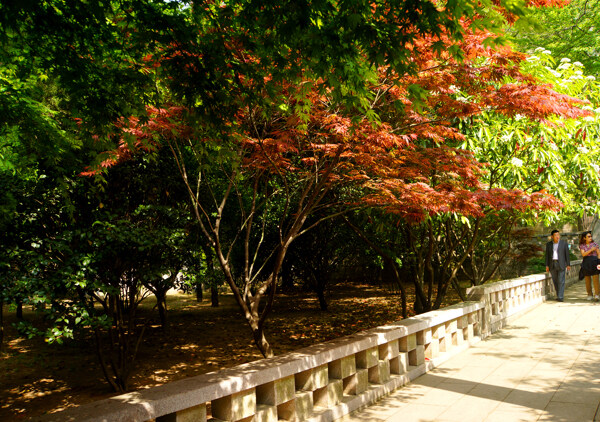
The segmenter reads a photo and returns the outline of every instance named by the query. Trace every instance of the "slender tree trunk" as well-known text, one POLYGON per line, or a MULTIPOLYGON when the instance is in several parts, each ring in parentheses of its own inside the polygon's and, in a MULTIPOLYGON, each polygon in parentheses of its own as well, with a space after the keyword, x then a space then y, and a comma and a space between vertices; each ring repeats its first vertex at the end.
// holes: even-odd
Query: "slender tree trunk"
POLYGON ((282 291, 287 292, 292 291, 294 286, 293 283, 293 278, 290 269, 289 265, 284 265, 283 267, 282 265, 281 276, 281 287, 282 291))
POLYGON ((16 313, 16 317, 19 319, 23 319, 23 304, 21 300, 18 300, 17 302, 16 313))
POLYGON ((218 286, 215 280, 214 276, 217 270, 215 269, 214 260, 214 251, 209 245, 203 244, 202 247, 206 257, 207 272, 213 276, 209 278, 210 282, 211 307, 219 307, 218 286))
POLYGON ((456 278, 454 277, 452 280, 452 285, 463 302, 466 301, 466 297, 458 282, 456 278))
MULTIPOLYGON (((135 299, 138 290, 135 286, 127 293, 130 304, 128 312, 125 312, 124 299, 117 294, 107 296, 104 300, 96 298, 102 305, 111 321, 111 325, 104 334, 100 327, 94 330, 96 342, 96 351, 104 377, 108 383, 115 392, 126 392, 129 388, 129 381, 135 365, 138 351, 145 331, 146 325, 139 332, 136 328, 137 303, 135 299)), ((164 295, 166 296, 166 289, 164 295)))
POLYGON ((401 301, 402 312, 403 318, 408 318, 407 305, 406 292, 400 276, 399 269, 397 263, 392 262, 393 273, 400 291, 401 301))
POLYGON ((426 312, 426 308, 425 304, 422 299, 420 295, 416 295, 414 304, 413 308, 416 315, 421 314, 425 312, 426 312))
POLYGON ((168 325, 167 310, 166 291, 161 290, 157 290, 156 296, 157 300, 157 305, 160 319, 162 328, 166 329, 168 325))
POLYGON ((452 279, 447 279, 444 274, 440 274, 438 278, 438 283, 436 299, 433 305, 433 309, 439 309, 444 298, 445 298, 447 290, 452 279))
POLYGON ((104 356, 103 347, 101 339, 101 334, 99 328, 95 328, 94 332, 96 341, 96 352, 104 377, 107 382, 115 392, 120 392, 119 387, 110 375, 108 369, 104 356))
POLYGON ((212 285, 211 288, 211 307, 218 307, 219 305, 218 287, 216 285, 212 285))
POLYGON ((266 358, 274 357, 274 353, 270 345, 265 336, 263 327, 255 323, 251 323, 252 331, 254 340, 256 345, 262 354, 266 358))
POLYGON ((316 292, 318 297, 320 309, 323 311, 328 311, 328 305, 327 301, 325 297, 325 288, 326 284, 325 282, 321 282, 315 278, 315 280, 316 292))
POLYGON ((127 391, 128 368, 133 365, 133 361, 129 359, 128 352, 129 347, 127 335, 131 335, 131 332, 126 332, 124 324, 124 320, 121 320, 122 324, 116 327, 117 332, 116 336, 117 340, 116 348, 117 356, 117 361, 114 366, 116 369, 114 378, 119 392, 123 392, 127 391))
POLYGON ((409 245, 414 254, 413 263, 412 265, 413 273, 412 281, 415 288, 415 301, 413 307, 416 314, 418 314, 429 311, 431 305, 427 298, 427 296, 424 288, 425 284, 425 275, 426 263, 432 259, 433 251, 430 244, 428 248, 426 257, 423 256, 425 246, 425 233, 422 233, 421 240, 421 247, 419 247, 417 242, 415 239, 416 235, 410 225, 406 227, 406 232, 409 245))
POLYGON ((198 303, 203 301, 203 294, 202 283, 198 282, 195 286, 196 299, 198 303))
POLYGON ((435 270, 432 263, 434 252, 434 243, 436 238, 434 234, 432 225, 431 220, 427 220, 427 228, 428 246, 427 253, 424 264, 425 265, 424 278, 426 273, 428 273, 427 282, 428 291, 427 292, 427 298, 426 311, 430 311, 431 307, 433 292, 433 288, 435 277, 435 270))

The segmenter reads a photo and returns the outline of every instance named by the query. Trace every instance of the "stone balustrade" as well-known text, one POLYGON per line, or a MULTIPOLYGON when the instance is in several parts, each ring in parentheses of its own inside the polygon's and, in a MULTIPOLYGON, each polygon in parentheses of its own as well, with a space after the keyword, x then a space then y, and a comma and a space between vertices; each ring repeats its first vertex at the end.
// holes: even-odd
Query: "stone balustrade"
MULTIPOLYGON (((552 281, 549 275, 543 274, 536 274, 512 280, 507 280, 475 287, 467 289, 467 296, 470 301, 477 301, 483 304, 485 310, 482 330, 484 337, 503 327, 522 312, 545 300, 549 293, 555 293, 552 281)), ((565 283, 567 287, 577 281, 581 260, 572 262, 571 270, 567 272, 565 283)))
MULTIPOLYGON (((544 273, 475 287, 468 290, 468 301, 345 337, 308 347, 291 353, 169 383, 161 386, 117 396, 35 419, 40 421, 115 422, 155 421, 160 422, 226 422, 332 421, 369 404, 430 370, 451 357, 505 325, 510 319, 544 301, 552 283, 544 273)), ((567 282, 572 284, 577 278, 579 260, 567 275, 567 282)))

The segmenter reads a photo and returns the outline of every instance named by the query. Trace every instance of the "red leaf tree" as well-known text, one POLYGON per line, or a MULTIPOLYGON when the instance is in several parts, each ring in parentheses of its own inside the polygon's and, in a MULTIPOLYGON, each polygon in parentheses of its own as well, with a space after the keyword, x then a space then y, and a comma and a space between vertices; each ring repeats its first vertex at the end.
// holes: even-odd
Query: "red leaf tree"
MULTIPOLYGON (((513 116, 518 113, 543 122, 551 115, 574 117, 585 115, 576 99, 560 95, 519 71, 519 62, 526 57, 507 48, 492 49, 483 47, 492 34, 471 29, 472 22, 464 22, 462 41, 456 46, 454 38, 443 34, 413 38, 404 51, 415 72, 400 75, 391 66, 383 66, 366 76, 361 104, 339 100, 339 90, 327 88, 332 84, 323 78, 311 79, 309 71, 302 83, 289 83, 264 73, 266 84, 242 73, 232 75, 243 89, 231 91, 232 113, 216 125, 206 124, 206 116, 173 101, 170 107, 150 109, 148 122, 131 119, 121 121, 123 132, 136 138, 112 153, 105 166, 113 165, 126 158, 136 143, 146 149, 168 147, 176 158, 182 178, 187 187, 196 219, 216 255, 225 277, 252 331, 257 346, 266 357, 274 355, 263 331, 275 297, 279 272, 290 243, 323 219, 369 207, 395 215, 411 227, 421 227, 433 239, 433 217, 456 215, 473 218, 474 224, 447 235, 448 243, 465 245, 459 255, 457 246, 448 248, 442 260, 444 276, 434 305, 423 289, 425 274, 414 283, 423 309, 438 306, 446 289, 479 238, 480 221, 490 211, 518 213, 545 207, 560 207, 558 201, 543 192, 529 194, 516 190, 493 189, 480 182, 486 166, 477 162, 469 152, 452 147, 450 141, 463 139, 454 122, 488 110, 513 116), (321 217, 307 227, 308 217, 318 212, 321 217), (504 83, 506 75, 516 82, 504 83), (253 91, 251 102, 245 95, 253 91), (446 53, 457 49, 460 54, 446 53)), ((421 256, 419 271, 426 274, 426 263, 431 261, 433 242, 414 242, 415 254, 421 256)), ((240 53, 238 42, 227 42, 248 67, 265 65, 249 52, 240 53)), ((177 45, 164 59, 165 63, 190 54, 177 45)), ((182 70, 193 73, 193 67, 186 61, 182 70)), ((436 271, 429 269, 431 281, 436 271)))

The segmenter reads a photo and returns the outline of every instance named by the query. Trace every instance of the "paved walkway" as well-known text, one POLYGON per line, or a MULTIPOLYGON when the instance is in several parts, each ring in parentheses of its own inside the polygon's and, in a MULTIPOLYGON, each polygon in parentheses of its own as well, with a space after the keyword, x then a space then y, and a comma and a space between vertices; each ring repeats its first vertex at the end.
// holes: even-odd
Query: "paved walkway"
POLYGON ((512 324, 443 364, 369 407, 352 413, 343 421, 404 422, 484 421, 488 422, 537 421, 600 421, 600 303, 586 301, 584 283, 577 283, 567 290, 564 303, 549 301, 517 319, 512 324))

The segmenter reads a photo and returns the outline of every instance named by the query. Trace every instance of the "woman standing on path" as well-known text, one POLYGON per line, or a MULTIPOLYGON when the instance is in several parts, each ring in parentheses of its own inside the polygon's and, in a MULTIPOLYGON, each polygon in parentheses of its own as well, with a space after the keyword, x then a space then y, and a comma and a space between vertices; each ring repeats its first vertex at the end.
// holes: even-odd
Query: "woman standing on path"
POLYGON ((581 234, 579 246, 583 259, 579 276, 579 280, 585 278, 587 295, 587 300, 600 300, 600 288, 599 277, 600 271, 598 268, 598 262, 600 247, 598 244, 593 241, 591 231, 587 231, 581 234), (594 285, 595 297, 593 296, 592 289, 592 280, 594 285))

